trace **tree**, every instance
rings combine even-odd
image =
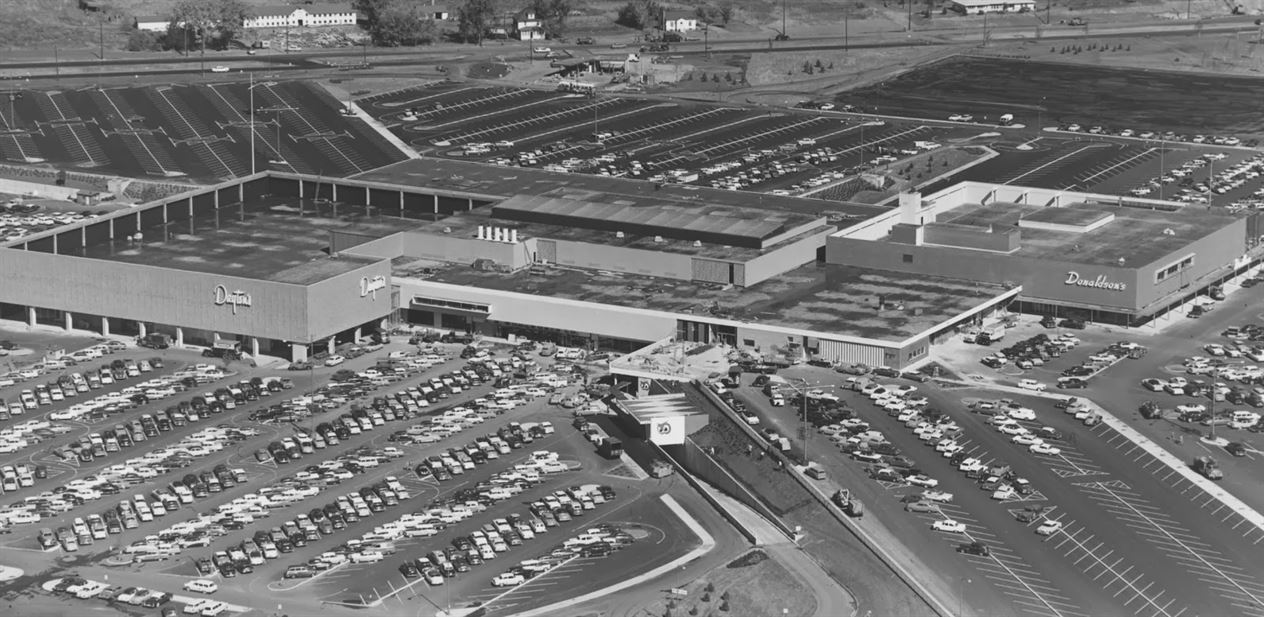
[[[209,43],[214,48],[225,49],[242,28],[248,13],[246,6],[241,0],[181,0],[174,8],[171,21],[182,37],[186,29],[193,40],[200,42],[203,48]],[[169,27],[169,36],[173,33]]]
[[[463,42],[477,42],[481,47],[485,34],[494,22],[497,10],[495,0],[465,0],[464,4],[458,9],[458,32]]]
[[[616,23],[623,26],[636,29],[644,29],[649,25],[652,13],[650,11],[652,3],[642,2],[635,0],[630,0],[626,5],[619,9]]]
[[[572,8],[569,0],[532,0],[531,6],[542,26],[548,38],[560,38],[564,35],[567,18]]]
[[[129,34],[126,46],[126,51],[157,51],[162,49],[163,37],[159,33],[143,30],[134,30]]]
[[[433,43],[436,36],[437,28],[432,18],[424,15],[418,5],[411,3],[395,3],[385,7],[378,13],[376,21],[370,26],[369,31],[375,45],[387,47],[425,45]]]

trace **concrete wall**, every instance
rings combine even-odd
[[[641,274],[684,280],[690,280],[692,276],[692,257],[686,254],[644,250],[620,247],[607,246],[564,240],[556,240],[557,250],[557,263],[585,268]]]
[[[922,239],[924,243],[998,252],[1010,252],[1020,247],[1020,231],[1013,228],[987,229],[971,226],[931,223],[924,226]]]
[[[0,178],[0,193],[15,195],[30,196],[48,199],[57,199],[69,201],[75,200],[79,193],[79,189],[61,186],[3,178]]]
[[[318,340],[365,323],[385,318],[393,311],[390,261],[384,260],[310,285],[306,289],[306,299],[308,308],[306,342]],[[381,286],[373,291],[366,291],[377,286],[376,281],[380,281]]]
[[[789,534],[779,516],[720,464],[690,439],[686,438],[682,446],[667,446],[662,450],[693,475],[753,509],[769,521]],[[755,448],[762,449],[766,445],[751,441]],[[717,417],[716,422],[728,422],[729,420]]]
[[[1138,306],[1139,269],[1124,267],[1096,266],[1059,261],[1012,256],[935,246],[917,246],[846,239],[834,236],[827,248],[827,261],[900,272],[1001,283],[1009,282],[1023,286],[1023,297],[1036,300],[1045,299],[1099,306],[1106,308],[1128,311]],[[1122,291],[1065,284],[1071,271],[1076,271],[1081,279],[1094,280],[1100,275],[1110,282],[1123,283],[1126,287]],[[904,260],[905,254],[913,257],[911,263]]]
[[[827,238],[834,228],[828,228],[808,238],[764,254],[745,263],[745,286],[751,286],[777,276],[797,267],[816,261],[818,250],[825,245]]]
[[[174,270],[151,266],[9,249],[0,254],[0,279],[7,282],[0,291],[0,301],[16,304],[115,317],[153,323],[171,323],[209,331],[302,341],[307,337],[307,295],[303,286],[212,274]],[[240,291],[250,296],[250,306],[238,305],[235,312],[229,303],[216,304],[216,288],[222,285],[227,292]]]
[[[473,236],[464,236],[410,232],[403,232],[400,241],[400,254],[410,256],[457,263],[470,264],[479,259],[489,259],[498,264],[516,269],[527,266],[529,255],[522,242],[515,244],[479,240]]]
[[[1247,234],[1249,227],[1247,219],[1238,219],[1231,224],[1193,243],[1181,250],[1138,268],[1137,286],[1139,291],[1138,300],[1140,306],[1173,301],[1181,292],[1183,287],[1187,287],[1186,292],[1206,285],[1229,269],[1235,259],[1241,257],[1247,250]],[[1155,273],[1177,259],[1190,253],[1195,253],[1194,264],[1182,275],[1172,276],[1159,283],[1154,282]]]
[[[412,296],[490,305],[490,319],[499,321],[581,332],[588,332],[603,336],[649,341],[674,336],[676,329],[675,315],[557,298],[488,290],[415,279],[397,278],[393,282],[400,286],[400,306],[408,306]]]
[[[396,233],[383,237],[359,235],[353,232],[333,230],[330,233],[331,248],[334,253],[344,253],[348,255],[381,258],[392,259],[403,254],[403,234]]]

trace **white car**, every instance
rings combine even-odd
[[[950,519],[935,520],[931,525],[934,530],[952,533],[964,533],[966,530],[966,526],[964,523]]]
[[[1059,521],[1045,520],[1036,530],[1036,534],[1047,536],[1052,535],[1062,529],[1063,524]]]
[[[938,485],[939,481],[924,474],[917,474],[904,479],[908,484],[930,488],[934,488]]]
[[[1022,379],[1017,384],[1019,388],[1040,392],[1046,391],[1047,387],[1048,386],[1033,379]]]
[[[1030,445],[1029,450],[1033,453],[1054,456],[1058,456],[1061,452],[1060,448],[1051,445],[1042,441]]]
[[[1016,423],[1011,423],[998,426],[998,429],[1001,433],[1012,436],[1022,434],[1028,432],[1028,429]]]
[[[1007,415],[1014,420],[1035,421],[1036,417],[1034,410],[1024,407],[1012,407],[1007,409]]]
[[[533,52],[539,54],[547,54],[552,52],[551,47],[537,46],[533,48]]]
[[[1014,488],[1008,484],[1002,484],[991,494],[991,498],[998,501],[1016,498],[1018,494]]]
[[[1029,432],[1016,434],[1012,438],[1010,442],[1021,445],[1028,445],[1028,446],[1043,442],[1042,439]]]
[[[204,579],[196,579],[186,582],[183,586],[183,590],[207,594],[214,594],[218,589],[218,585],[212,581]]]
[[[1165,383],[1160,380],[1153,378],[1149,378],[1142,380],[1141,385],[1147,389],[1154,392],[1160,392],[1164,390]]]
[[[493,585],[499,587],[510,587],[520,585],[524,583],[526,579],[520,574],[507,572],[498,575],[492,580]]]
[[[1181,414],[1188,413],[1201,413],[1206,411],[1206,406],[1201,404],[1185,404],[1176,406],[1176,411]]]
[[[219,65],[212,67],[211,72],[216,73],[226,73],[230,70],[228,66],[222,65]]]
[[[942,503],[951,503],[954,497],[952,493],[940,490],[929,490],[922,493],[922,497],[924,500]]]
[[[967,458],[960,463],[958,467],[960,471],[968,473],[971,472],[981,471],[985,468],[983,462],[975,458]]]
[[[948,119],[955,122],[969,122],[973,120],[972,115],[966,114],[951,114]]]
[[[332,367],[340,365],[346,361],[346,358],[340,355],[332,355],[325,359],[324,365],[328,367]]]

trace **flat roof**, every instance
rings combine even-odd
[[[1020,249],[1014,254],[1037,258],[1049,258],[1094,265],[1117,265],[1121,257],[1127,264],[1138,266],[1150,263],[1234,222],[1237,217],[1195,207],[1189,207],[1171,212],[1105,204],[1077,204],[1057,208],[1002,202],[986,204],[967,203],[941,215],[937,222],[980,227],[1015,227],[1020,218],[1028,218],[1044,210],[1070,209],[1084,211],[1086,217],[1098,213],[1115,214],[1114,220],[1094,230],[1081,233],[1022,227]],[[1173,230],[1171,235],[1163,233],[1168,229]]]
[[[294,284],[307,285],[374,263],[379,260],[344,255],[334,260],[328,254],[329,230],[353,231],[376,238],[397,232],[406,221],[384,218],[376,220],[363,217],[363,209],[340,204],[336,218],[331,206],[306,203],[301,213],[294,198],[264,200],[248,206],[241,220],[222,214],[217,224],[213,217],[201,217],[189,222],[169,225],[171,229],[181,231],[164,236],[162,227],[142,230],[144,241],[138,246],[119,240],[86,246],[82,257],[156,266],[188,271],[219,274]]]
[[[836,228],[824,224],[795,235],[762,249],[748,248],[704,242],[696,245],[691,241],[666,237],[659,243],[653,236],[626,234],[621,239],[615,232],[563,225],[554,225],[498,219],[489,209],[477,209],[472,211],[460,213],[432,222],[421,223],[411,231],[436,235],[445,234],[456,236],[475,237],[479,226],[503,227],[518,230],[520,241],[532,237],[556,240],[567,240],[613,247],[692,255],[699,257],[738,262],[748,261],[762,254],[802,240],[811,235],[826,233]]]
[[[621,229],[636,230],[647,235],[662,235],[666,237],[690,237],[724,239],[757,244],[768,238],[787,231],[787,227],[802,225],[812,221],[811,217],[787,212],[728,207],[723,203],[701,208],[694,204],[664,203],[650,195],[633,198],[603,195],[588,195],[583,199],[545,195],[518,195],[493,205],[495,216],[518,220],[574,225],[598,229]]]
[[[895,342],[917,335],[1006,291],[1003,286],[967,281],[827,264],[808,264],[751,287],[726,289],[721,285],[571,268],[548,268],[546,274],[533,274],[529,269],[510,274],[479,270],[470,266],[420,260],[395,266],[394,277],[415,278],[451,284],[635,308],[704,316],[799,329],[816,333],[844,335]],[[878,298],[884,299],[885,309],[878,310]]]
[[[626,199],[639,204],[650,198],[659,203],[694,204],[707,207],[724,206],[762,211],[776,211],[828,218],[832,221],[859,221],[887,212],[889,208],[855,203],[783,196],[743,191],[732,191],[680,184],[657,184],[649,181],[588,174],[553,172],[533,168],[511,167],[427,157],[403,161],[354,176],[358,180],[497,195],[507,198],[516,195],[543,195],[600,202]]]
[[[1023,216],[1023,220],[1054,224],[1084,227],[1099,221],[1112,215],[1112,213],[1093,206],[1083,207],[1068,206],[1070,207],[1044,207],[1033,213]]]

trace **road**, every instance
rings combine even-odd
[[[375,67],[399,68],[456,61],[466,54],[502,56],[511,61],[529,59],[531,52],[529,46],[459,47],[441,45],[424,49],[375,49],[370,56],[362,47],[246,55],[244,51],[216,53],[210,56],[156,56],[56,61],[48,59],[0,62],[0,71],[27,71],[26,79],[55,79],[58,67],[89,68],[116,67],[121,70],[93,71],[94,77],[114,77],[136,75],[174,75],[205,72],[204,65],[227,65],[231,67],[244,63],[259,67],[259,71],[297,71],[332,68],[335,59],[369,60]],[[674,44],[670,53],[682,55],[704,55],[714,53],[749,53],[771,51],[791,53],[826,50],[940,46],[983,41],[983,30],[961,29],[918,29],[911,32],[887,32],[850,36],[807,37],[777,42],[764,37],[741,37],[715,41],[690,41]],[[1115,38],[1162,36],[1198,36],[1216,33],[1255,32],[1257,28],[1250,17],[1240,16],[1193,22],[1148,21],[1079,27],[1049,26],[992,26],[986,35],[990,41],[1016,40],[1070,40],[1109,36]],[[623,55],[627,50],[577,46],[570,49],[596,55]],[[145,65],[159,64],[189,65],[189,69],[142,70]],[[364,74],[357,69],[348,74]]]

